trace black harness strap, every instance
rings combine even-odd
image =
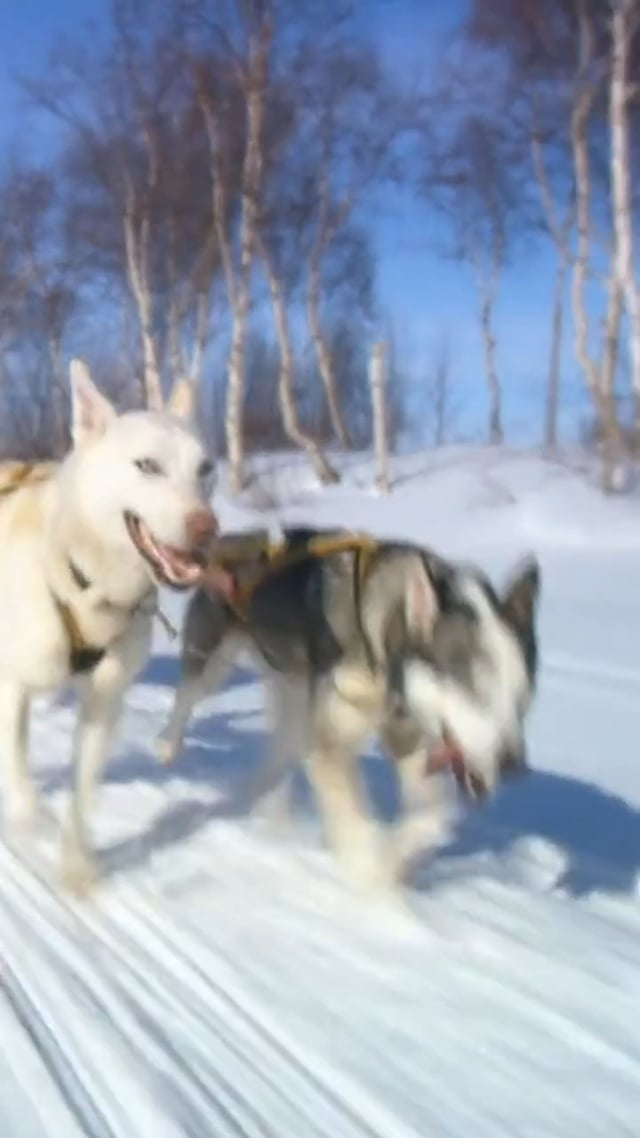
[[[91,581],[69,556],[68,563],[71,575],[75,583],[81,591],[85,591],[91,586]]]
[[[363,619],[363,607],[362,598],[363,586],[371,567],[371,561],[375,550],[368,546],[356,548],[354,558],[353,589],[353,596],[357,628],[362,640],[368,667],[372,672],[376,671],[377,663],[373,649]]]
[[[69,640],[70,648],[70,670],[73,675],[85,674],[93,671],[103,658],[106,652],[106,647],[97,647],[87,643],[84,637],[71,607],[54,596],[55,600]],[[90,587],[91,582],[70,557],[68,561],[70,572],[74,582],[81,591],[85,591]]]

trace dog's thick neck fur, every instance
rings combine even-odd
[[[51,584],[57,594],[70,603],[77,603],[84,607],[111,607],[115,609],[134,610],[143,598],[155,596],[156,590],[148,569],[125,534],[121,545],[116,546],[103,540],[98,530],[95,517],[87,517],[81,503],[76,502],[67,494],[63,499],[59,492],[61,484],[68,484],[64,462],[51,485],[44,536],[49,548],[48,567]]]

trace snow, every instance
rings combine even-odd
[[[300,459],[278,456],[256,462],[256,479],[238,506],[219,498],[224,525],[274,525],[285,519],[354,526],[417,539],[450,554],[476,558],[498,577],[521,555],[534,548],[543,563],[542,676],[528,735],[534,774],[462,823],[453,843],[422,872],[405,915],[366,903],[345,887],[320,839],[314,807],[302,789],[294,828],[276,836],[243,816],[236,793],[249,767],[259,762],[265,740],[261,690],[250,670],[237,671],[224,693],[201,704],[180,763],[167,770],[156,765],[150,748],[168,713],[177,672],[176,647],[159,626],[154,657],[129,696],[118,745],[96,812],[96,833],[107,881],[91,903],[79,904],[59,894],[54,875],[55,837],[40,837],[32,848],[0,847],[0,1133],[7,1138],[241,1138],[619,1138],[638,1135],[640,1112],[640,660],[640,530],[637,499],[602,500],[579,465],[551,464],[528,452],[465,450],[402,457],[394,464],[395,490],[387,499],[372,492],[368,461],[349,459],[344,484],[319,492]],[[72,703],[61,699],[39,701],[33,729],[36,770],[47,804],[58,816],[68,793]],[[385,804],[391,789],[389,770],[372,754],[366,768],[377,802]],[[179,622],[181,601],[167,596],[163,606]]]

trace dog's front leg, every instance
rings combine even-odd
[[[337,858],[347,875],[356,886],[368,892],[386,893],[395,885],[392,861],[389,857],[383,829],[373,817],[360,777],[358,753],[337,748],[316,746],[307,757],[307,771],[320,807],[327,839]]]
[[[30,826],[36,818],[38,811],[38,801],[28,769],[28,741],[29,695],[26,690],[15,685],[1,684],[0,689],[0,747],[3,763],[4,814],[6,823],[10,828]]]
[[[385,723],[381,732],[381,743],[394,763],[398,778],[400,797],[400,813],[393,832],[393,853],[399,879],[406,877],[416,856],[444,843],[451,833],[456,815],[456,804],[450,777],[446,774],[428,773],[429,750],[432,740],[408,717],[396,715]]]
[[[456,802],[451,780],[446,773],[430,774],[426,771],[427,755],[423,746],[417,751],[398,760],[397,767],[402,809],[394,834],[394,853],[398,876],[403,879],[410,875],[412,866],[418,856],[432,851],[446,843],[453,831],[457,813]]]
[[[63,833],[62,864],[62,882],[72,892],[81,895],[88,893],[98,877],[96,864],[90,846],[87,821],[120,712],[126,685],[126,676],[119,660],[111,658],[104,661],[87,682],[82,693],[79,717],[74,744],[73,787],[69,813]]]
[[[375,702],[371,705],[362,696],[373,695],[369,678],[361,670],[342,667],[316,688],[313,704],[311,745],[307,758],[307,771],[323,817],[325,833],[331,847],[353,883],[369,892],[387,894],[395,884],[393,860],[389,855],[386,831],[374,817],[362,777],[359,758],[375,725],[377,710]]]

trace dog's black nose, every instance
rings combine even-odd
[[[207,507],[202,507],[193,511],[187,518],[186,525],[187,542],[190,550],[202,550],[218,532],[218,526],[217,519],[211,509]]]
[[[500,757],[499,768],[501,777],[505,779],[512,779],[522,777],[528,773],[529,769],[526,752],[524,749],[521,750],[509,749],[503,752]]]
[[[474,772],[467,771],[465,775],[465,787],[467,795],[471,800],[479,803],[484,801],[489,796],[489,787],[483,778]]]

